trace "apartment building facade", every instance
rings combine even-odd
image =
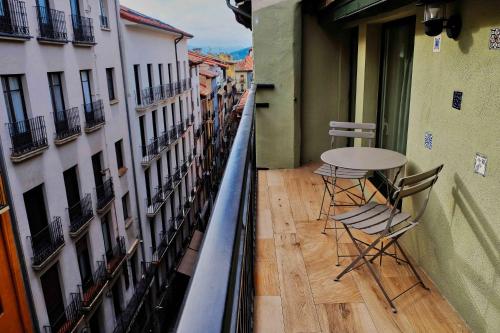
[[[0,121],[6,125],[0,133],[6,180],[12,197],[11,209],[15,218],[20,241],[20,255],[25,268],[32,301],[35,330],[42,332],[70,331],[85,328],[93,332],[110,332],[114,329],[115,321],[133,289],[133,281],[139,279],[139,262],[130,271],[126,264],[127,250],[137,247],[139,235],[136,225],[132,171],[126,171],[132,164],[128,133],[118,40],[116,1],[111,0],[27,1],[2,1],[0,8],[0,75],[3,94],[0,98]]]

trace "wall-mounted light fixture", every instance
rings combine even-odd
[[[424,22],[426,36],[438,36],[445,27],[448,38],[457,39],[460,33],[462,27],[462,23],[460,15],[456,14],[446,17],[446,3],[453,0],[421,0],[417,2],[417,6],[424,6]]]

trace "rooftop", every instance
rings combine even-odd
[[[254,60],[252,55],[251,52],[245,57],[245,58],[236,64],[236,71],[253,71],[254,64]]]
[[[122,5],[120,7],[120,17],[129,21],[136,23],[141,24],[162,30],[173,33],[179,34],[189,38],[193,38],[193,35],[177,28],[171,25],[151,17],[129,8]]]

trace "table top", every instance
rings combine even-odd
[[[407,160],[405,156],[397,152],[385,149],[364,147],[347,147],[328,150],[321,155],[321,161],[330,165],[342,168],[357,170],[366,170],[370,171],[396,169],[406,164]]]

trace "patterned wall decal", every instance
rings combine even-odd
[[[463,92],[458,91],[454,91],[453,95],[452,106],[454,108],[458,110],[461,110],[463,94]]]
[[[478,153],[476,153],[475,159],[474,172],[484,177],[486,176],[487,161],[487,157],[485,155]]]
[[[432,150],[433,144],[433,136],[431,132],[425,132],[424,141],[424,145],[426,149]]]
[[[491,29],[491,32],[489,42],[489,46],[490,50],[500,50],[500,28],[493,28],[495,29]]]

